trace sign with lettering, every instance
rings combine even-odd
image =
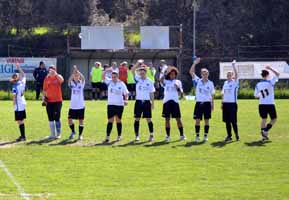
[[[261,72],[266,66],[270,66],[276,70],[280,73],[280,79],[289,79],[289,67],[286,61],[275,61],[269,62],[263,61],[265,62],[238,62],[237,61],[236,66],[238,73],[240,79],[261,79]],[[220,79],[226,79],[227,73],[228,71],[232,71],[233,70],[231,62],[221,62],[220,65]]]
[[[7,81],[10,79],[13,74],[17,72],[16,68],[16,64],[19,63],[19,64],[25,73],[26,75],[27,80],[30,81],[34,80],[33,76],[33,72],[35,68],[39,67],[39,64],[42,60],[47,68],[51,65],[55,65],[56,67],[57,59],[55,58],[38,58],[18,57],[11,57],[3,58],[5,57],[0,57],[0,81]]]

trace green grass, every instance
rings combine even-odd
[[[225,130],[224,125],[221,121],[220,101],[216,101],[216,109],[213,114],[209,141],[205,144],[196,145],[192,144],[194,126],[192,118],[194,103],[182,101],[181,106],[185,131],[188,138],[188,142],[179,142],[175,122],[172,123],[172,142],[168,144],[161,143],[165,136],[164,121],[161,117],[161,102],[156,102],[156,108],[153,113],[155,126],[156,139],[155,143],[139,143],[134,145],[128,142],[134,140],[133,127],[133,101],[125,108],[123,141],[109,146],[100,145],[105,136],[106,120],[106,102],[98,102],[90,101],[86,103],[86,118],[83,142],[71,143],[65,141],[69,134],[66,118],[69,104],[65,102],[62,110],[63,134],[63,139],[49,143],[38,144],[34,142],[43,139],[49,132],[46,113],[40,102],[28,100],[26,125],[28,141],[20,144],[0,145],[0,158],[5,164],[26,192],[33,195],[30,199],[124,199],[182,199],[289,199],[289,136],[287,107],[289,100],[277,100],[279,119],[270,134],[272,142],[263,144],[259,142],[259,119],[257,111],[257,100],[239,100],[239,122],[241,141],[223,145],[219,142],[225,138]],[[2,101],[0,106],[1,114],[0,138],[1,143],[11,141],[18,136],[18,128],[13,119],[12,103],[8,101]],[[0,167],[0,199],[22,199],[15,186]],[[141,124],[142,142],[148,138],[147,127],[143,120]],[[111,138],[116,138],[115,125]],[[39,193],[43,196],[35,196]]]

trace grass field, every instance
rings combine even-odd
[[[225,128],[221,120],[220,101],[216,101],[216,107],[213,117],[209,139],[208,143],[196,145],[192,143],[194,130],[192,115],[194,103],[182,101],[181,106],[185,130],[188,140],[180,142],[175,122],[173,120],[172,141],[169,145],[163,142],[165,136],[164,121],[161,117],[161,102],[156,102],[156,108],[154,112],[154,118],[156,139],[154,143],[145,143],[148,137],[147,127],[143,120],[141,124],[141,142],[135,144],[133,130],[133,101],[125,108],[123,141],[108,146],[100,144],[105,137],[106,119],[106,102],[87,101],[84,140],[80,142],[66,140],[70,132],[66,120],[69,102],[65,102],[62,111],[63,132],[62,139],[48,143],[41,141],[49,132],[46,113],[40,102],[29,101],[27,107],[26,133],[28,138],[28,142],[16,144],[11,142],[18,136],[18,128],[13,119],[12,102],[2,101],[0,105],[1,120],[0,131],[0,160],[3,162],[0,169],[0,199],[80,199],[116,199],[120,200],[129,199],[223,199],[289,199],[289,133],[288,100],[278,100],[277,105],[279,120],[270,133],[271,141],[264,144],[260,142],[259,127],[259,119],[257,111],[257,100],[240,100],[239,105],[239,122],[241,141],[225,145],[221,142],[225,136]],[[14,182],[23,189],[28,196],[21,195]],[[116,127],[114,126],[112,139],[116,138]],[[4,168],[8,169],[14,179],[9,176]]]

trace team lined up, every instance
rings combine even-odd
[[[154,141],[154,125],[152,119],[152,111],[154,108],[154,98],[155,88],[154,83],[147,75],[150,68],[146,65],[143,60],[138,60],[136,64],[131,67],[131,74],[136,84],[136,92],[134,110],[134,124],[135,140],[139,142],[140,138],[139,131],[140,119],[145,118],[147,122],[149,133],[148,141]],[[117,68],[112,68],[102,73],[103,82],[107,88],[107,119],[106,136],[104,142],[109,143],[114,121],[116,124],[118,136],[117,141],[122,140],[122,115],[125,107],[128,103],[130,93],[125,83],[119,79],[120,70]],[[196,137],[194,142],[200,142],[200,124],[204,117],[204,137],[203,141],[207,141],[209,133],[211,114],[214,109],[214,97],[215,91],[213,82],[209,80],[209,71],[205,68],[201,68],[201,78],[195,74],[195,69],[202,59],[196,58],[190,70],[193,84],[196,88],[196,102],[194,110],[195,128]],[[186,136],[184,133],[180,107],[179,100],[183,95],[183,89],[181,81],[177,79],[178,73],[178,68],[171,66],[165,66],[160,74],[159,79],[160,83],[164,90],[163,105],[162,115],[165,119],[166,142],[170,142],[170,119],[176,119],[178,130],[179,128],[180,140],[186,140]],[[57,73],[56,67],[52,65],[48,68],[48,73],[43,82],[43,104],[46,108],[50,130],[50,139],[57,139],[61,137],[61,124],[60,120],[62,103],[62,95],[61,86],[64,81],[63,77]],[[274,99],[274,86],[278,80],[279,73],[270,67],[266,67],[261,74],[263,80],[256,84],[255,95],[259,100],[259,113],[262,120],[261,129],[262,140],[269,140],[268,133],[276,121],[277,117]],[[222,108],[223,120],[226,124],[227,136],[224,142],[228,142],[232,140],[232,127],[235,133],[236,141],[240,139],[238,132],[237,115],[237,98],[239,86],[239,79],[235,60],[232,64],[232,71],[227,73],[227,79],[224,84],[222,90]],[[73,71],[68,81],[71,92],[70,108],[68,115],[68,121],[71,131],[69,139],[73,139],[76,133],[74,122],[73,120],[79,120],[78,133],[78,139],[82,140],[83,136],[85,108],[84,93],[85,79],[82,73],[74,66]],[[26,81],[25,74],[19,65],[17,65],[18,73],[12,76],[11,81],[13,84],[13,99],[15,114],[15,119],[19,125],[21,135],[16,141],[26,141],[24,121],[26,117],[26,103],[24,95]],[[267,118],[269,114],[271,121],[267,122]],[[270,78],[270,72],[275,76]],[[101,63],[97,62],[95,64],[101,66]]]

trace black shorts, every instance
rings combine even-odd
[[[237,103],[223,103],[223,107],[222,111],[223,117],[223,122],[230,123],[237,123],[237,112],[238,108]]]
[[[147,118],[152,118],[152,114],[151,103],[149,100],[144,101],[138,100],[136,100],[134,108],[134,117],[137,118],[142,118],[140,117]]]
[[[124,110],[124,106],[108,105],[107,108],[107,118],[109,119],[115,116],[116,116],[120,119],[122,118],[123,110]]]
[[[277,118],[277,114],[276,110],[275,105],[271,104],[273,105],[259,105],[259,114],[262,119],[267,119],[268,115],[269,115],[271,119],[275,119]]]
[[[59,121],[61,116],[61,114],[62,102],[48,102],[46,108],[47,113],[49,121]]]
[[[91,82],[91,85],[94,90],[95,88],[101,90],[102,88],[102,82],[96,82],[98,83]]]
[[[136,84],[127,84],[127,87],[128,91],[133,92],[136,90]]]
[[[25,119],[26,119],[26,111],[24,110],[22,111],[15,111],[15,121],[21,121]]]
[[[84,118],[85,109],[84,108],[82,109],[69,109],[68,115],[68,119],[76,119],[83,120]]]
[[[106,83],[102,82],[101,85],[101,91],[107,91],[108,89],[108,87]]]
[[[181,114],[179,104],[172,100],[169,101],[163,104],[163,106],[162,117],[167,118],[181,118]]]
[[[196,102],[194,112],[194,119],[198,119],[202,120],[204,116],[204,119],[211,119],[211,102]]]

